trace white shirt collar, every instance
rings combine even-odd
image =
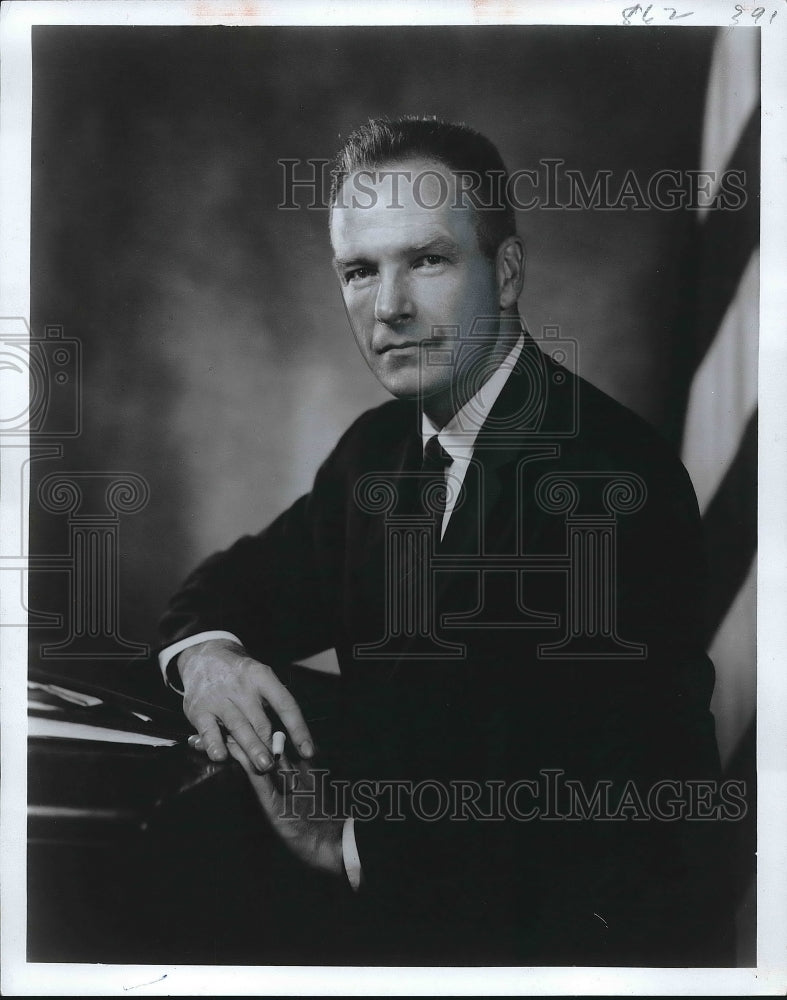
[[[421,433],[424,446],[428,440],[437,434],[439,442],[453,460],[469,458],[472,453],[478,434],[514,368],[524,345],[524,334],[520,334],[516,343],[498,368],[473,396],[442,429],[437,428],[426,414],[422,413]]]

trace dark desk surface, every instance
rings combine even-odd
[[[141,710],[151,721],[130,723],[131,727],[176,738],[175,745],[160,747],[33,736],[29,741],[28,796],[28,960],[35,961],[131,963],[168,962],[211,964],[344,964],[347,960],[332,940],[332,928],[339,934],[341,908],[347,904],[346,887],[304,870],[269,832],[240,767],[233,761],[215,765],[184,742],[190,727],[181,715],[120,695],[111,715],[112,725],[125,725],[116,710]],[[325,698],[335,690],[334,678],[306,680],[313,700],[308,716],[317,733],[325,716]],[[79,724],[91,719],[109,725],[101,712],[75,706],[66,713]],[[37,682],[70,682],[38,671],[32,675]],[[297,671],[286,680],[296,686],[303,679]],[[315,941],[305,951],[303,941]],[[105,690],[103,701],[113,701]]]

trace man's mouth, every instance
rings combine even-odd
[[[386,344],[376,350],[378,354],[394,353],[420,349],[420,342],[412,342],[406,341]]]

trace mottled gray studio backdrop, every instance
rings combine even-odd
[[[353,346],[330,263],[325,211],[282,211],[282,158],[328,158],[351,128],[372,115],[422,112],[465,121],[497,142],[510,169],[536,168],[542,158],[559,158],[588,175],[610,169],[619,182],[630,168],[643,180],[658,170],[697,167],[705,80],[712,42],[712,30],[495,27],[365,28],[34,28],[32,322],[36,332],[53,323],[83,344],[82,434],[65,444],[63,459],[34,462],[33,484],[54,470],[134,471],[150,484],[150,501],[142,512],[120,517],[120,626],[125,639],[152,644],[165,599],[197,560],[267,521],[309,487],[316,466],[354,416],[385,398]],[[579,343],[579,372],[659,426],[666,427],[675,389],[674,367],[681,316],[681,276],[691,217],[686,211],[535,211],[519,213],[530,260],[522,310],[533,332],[550,323]],[[65,519],[34,510],[33,549],[61,553],[68,543]],[[61,573],[32,581],[31,603],[69,605]],[[106,677],[118,664],[52,664]],[[58,629],[33,631],[34,642],[58,640]]]

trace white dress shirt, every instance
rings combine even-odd
[[[445,474],[451,482],[447,495],[441,530],[441,539],[445,532],[472,457],[477,437],[517,361],[524,345],[524,336],[520,335],[517,342],[498,368],[471,398],[443,428],[438,428],[427,415],[423,412],[421,431],[423,446],[436,434],[439,442],[452,460],[452,464],[446,467]]]

